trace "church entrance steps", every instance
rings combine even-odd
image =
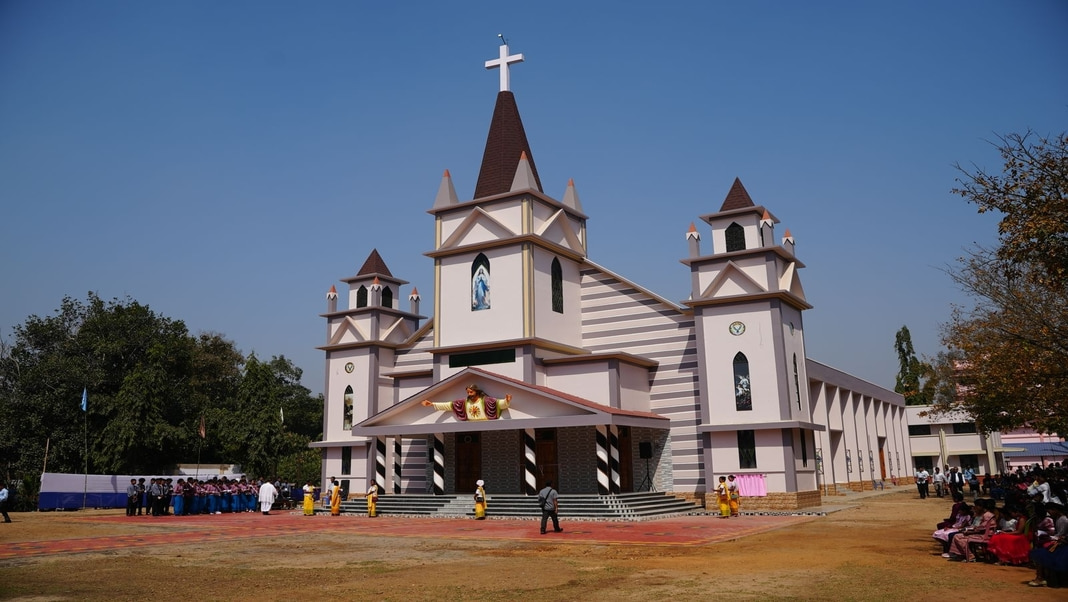
[[[706,514],[705,510],[692,502],[661,492],[641,492],[609,495],[586,494],[560,495],[560,514],[569,518],[580,518],[614,520],[637,520],[675,515]],[[377,508],[380,515],[450,516],[474,516],[473,495],[391,494],[379,496]],[[489,494],[487,515],[494,517],[540,517],[541,513],[536,496],[529,496],[517,494]],[[366,499],[360,498],[342,503],[342,512],[356,514],[366,514]]]

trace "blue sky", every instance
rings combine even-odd
[[[698,216],[718,210],[735,177],[795,235],[807,297],[815,307],[804,315],[808,356],[889,388],[897,371],[894,332],[908,324],[919,354],[934,355],[940,348],[938,331],[954,303],[968,303],[942,270],[972,244],[993,244],[997,221],[952,194],[956,163],[1000,170],[995,136],[1030,129],[1045,135],[1068,129],[1068,10],[1066,2],[541,2],[535,3],[207,2],[8,0],[0,8],[0,337],[10,341],[13,325],[57,310],[63,296],[131,297],[197,331],[221,332],[246,353],[287,356],[305,370],[304,385],[322,390],[325,293],[378,249],[394,275],[417,286],[431,308],[433,221],[429,214],[444,169],[450,169],[461,200],[472,197],[499,78],[482,63],[497,57],[500,32],[527,61],[512,68],[512,84],[544,188],[558,199],[572,177],[588,216],[590,259],[678,302],[688,296],[685,231]]]

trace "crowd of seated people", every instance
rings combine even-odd
[[[1068,517],[1065,513],[1066,491],[1068,468],[1056,464],[1043,468],[1035,467],[1028,471],[1020,470],[1003,475],[986,476],[973,494],[974,500],[970,506],[965,500],[963,488],[951,488],[954,503],[949,517],[937,524],[932,536],[942,547],[941,555],[951,561],[974,562],[978,561],[995,562],[999,564],[1035,568],[1035,577],[1027,584],[1034,587],[1051,586],[1068,587],[1068,545],[1060,543],[1068,538]]]

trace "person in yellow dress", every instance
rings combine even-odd
[[[330,493],[331,515],[336,516],[340,516],[340,507],[342,495],[340,485],[336,478],[337,477],[331,477],[331,489]]]
[[[474,496],[474,510],[476,520],[480,520],[485,519],[487,505],[486,494],[484,488],[484,481],[480,479],[476,483],[476,490]]]
[[[716,490],[718,506],[720,513],[720,518],[730,518],[729,495],[729,491],[726,477],[720,476]]]
[[[314,493],[315,489],[309,480],[303,487],[304,496],[303,501],[303,514],[306,516],[314,516]]]
[[[368,517],[372,518],[377,516],[377,510],[376,506],[378,497],[378,484],[373,480],[367,492],[366,501],[368,512]]]
[[[488,396],[477,386],[473,384],[466,388],[466,398],[445,402],[433,402],[428,399],[421,402],[424,407],[431,407],[439,411],[452,412],[456,419],[460,421],[471,421],[494,420],[500,417],[502,412],[509,408],[511,399],[510,393],[502,400]]]
[[[740,500],[739,487],[735,475],[728,475],[727,489],[728,487],[730,515],[736,517],[740,516]]]

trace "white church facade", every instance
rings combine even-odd
[[[327,313],[324,431],[322,476],[347,480],[349,492],[361,492],[375,480],[383,493],[471,494],[480,478],[491,493],[533,494],[550,479],[563,495],[657,490],[701,502],[722,475],[737,474],[747,509],[792,509],[819,506],[822,496],[911,475],[909,437],[903,397],[806,357],[803,314],[808,308],[790,231],[776,235],[777,218],[735,180],[718,211],[701,215],[680,238],[680,255],[690,271],[691,298],[680,302],[667,299],[593,261],[587,246],[587,216],[571,181],[559,200],[545,194],[508,80],[510,65],[523,59],[502,45],[500,58],[485,65],[500,69],[501,83],[473,199],[461,201],[446,170],[432,208],[434,293],[428,304],[391,271],[375,249],[355,275],[341,280],[348,286],[342,306],[335,286],[328,292]],[[488,396],[464,406],[472,385]]]

